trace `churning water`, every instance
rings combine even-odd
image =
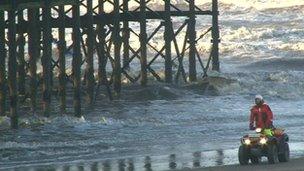
[[[304,1],[255,0],[243,1],[223,0],[220,5],[221,48],[220,46],[222,74],[210,73],[220,77],[210,77],[210,87],[203,90],[199,85],[180,87],[175,87],[163,85],[156,86],[152,85],[144,91],[136,90],[131,91],[124,99],[112,102],[98,102],[93,110],[84,114],[84,118],[78,119],[67,116],[54,116],[50,118],[33,117],[22,120],[23,128],[16,131],[7,129],[8,118],[1,118],[0,145],[0,170],[101,170],[107,171],[118,170],[166,170],[176,168],[188,168],[230,164],[237,163],[237,151],[240,137],[248,131],[249,110],[253,102],[253,98],[256,93],[262,94],[274,112],[275,118],[275,126],[285,128],[290,137],[291,153],[292,157],[304,156],[303,122],[304,100],[304,56]],[[199,52],[206,55],[210,49],[210,36],[199,42]],[[208,28],[210,22],[203,17],[197,17],[198,35]],[[183,23],[182,19],[173,19],[174,23]],[[163,64],[159,63],[155,67],[161,68]],[[155,39],[154,44],[163,41]],[[148,25],[155,25],[153,20]],[[134,40],[131,44],[138,42]]]

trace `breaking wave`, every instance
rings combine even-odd
[[[293,58],[288,57],[284,58],[275,58],[257,61],[250,64],[244,66],[240,66],[240,68],[245,68],[249,70],[250,71],[256,70],[271,71],[302,71],[304,70],[303,65],[304,67],[304,58]]]
[[[272,71],[264,72],[266,71],[248,72],[236,73],[224,74],[221,79],[230,80],[229,82],[225,81],[226,82],[220,81],[214,81],[214,80],[219,80],[219,78],[210,78],[210,85],[214,87],[217,91],[219,95],[233,95],[244,96],[258,94],[262,94],[270,98],[275,99],[287,99],[292,100],[299,99],[303,99],[304,93],[304,83],[300,81],[304,79],[304,74],[303,69],[300,71],[289,71],[287,68],[286,71]],[[269,63],[269,66],[264,68],[270,67],[271,63]]]

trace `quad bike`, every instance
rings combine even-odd
[[[288,141],[289,141],[288,135],[284,131],[283,129],[266,129],[256,128],[255,133],[247,134],[241,138],[241,144],[239,148],[238,155],[240,165],[247,165],[250,159],[252,164],[258,164],[263,156],[267,157],[269,164],[273,164],[279,162],[288,162],[289,160],[290,154]]]

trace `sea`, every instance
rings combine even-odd
[[[151,81],[145,89],[137,85],[125,85],[122,91],[122,98],[110,101],[100,94],[93,108],[85,109],[82,118],[76,118],[71,115],[62,115],[55,112],[50,118],[45,118],[40,115],[26,115],[21,112],[20,130],[9,130],[9,118],[3,116],[0,120],[0,170],[11,171],[79,171],[85,170],[98,171],[134,171],[151,170],[158,171],[176,169],[192,168],[238,164],[237,154],[241,137],[249,132],[249,115],[256,94],[261,94],[274,113],[274,127],[283,128],[289,136],[290,142],[291,158],[296,158],[304,156],[304,140],[303,135],[304,123],[304,0],[219,0],[220,54],[220,72],[208,71],[209,77],[204,79],[202,69],[197,62],[198,78],[198,83],[171,85]],[[209,56],[211,47],[211,35],[208,33],[197,42],[197,49],[205,66]],[[196,16],[196,27],[197,37],[205,33],[211,26],[212,17],[208,16]],[[163,33],[164,27],[148,42],[160,50],[164,44]],[[161,74],[164,70],[164,60],[160,57],[150,66]],[[171,17],[175,31],[186,21],[187,17]],[[157,20],[147,20],[148,36],[154,31],[161,21]],[[211,10],[211,0],[196,0],[199,8],[206,10]],[[136,59],[131,64],[130,73],[136,76],[140,71],[140,61]],[[162,0],[150,0],[148,6],[152,9],[160,9],[164,8]],[[183,29],[177,37],[178,47],[182,47],[187,29]],[[135,48],[139,47],[138,37],[131,33],[130,46]],[[183,10],[188,8],[185,1],[181,0],[170,1]],[[139,23],[131,22],[130,26],[135,32],[139,32]],[[156,53],[152,48],[148,48],[148,62]],[[184,58],[184,68],[188,72],[187,57],[187,51]],[[71,64],[72,55],[67,53],[67,62]],[[173,57],[177,54],[172,47]],[[58,36],[55,29],[52,36]],[[134,0],[132,7],[138,6]],[[106,67],[111,72],[111,64]],[[110,5],[105,9],[111,11]],[[67,36],[68,43],[71,38]],[[52,51],[56,54],[56,48]]]

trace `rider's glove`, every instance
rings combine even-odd
[[[252,123],[250,123],[249,128],[251,130],[255,130],[255,128]]]
[[[271,129],[275,129],[275,128],[272,121],[271,121],[269,125],[270,130]]]

